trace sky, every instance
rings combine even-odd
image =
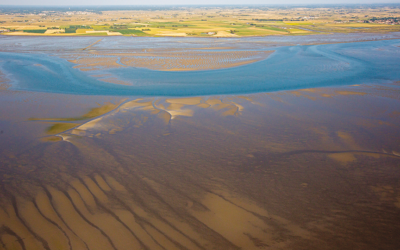
[[[389,3],[400,3],[400,0],[282,0],[278,1],[274,0],[144,0],[146,1],[140,0],[71,0],[65,1],[43,0],[0,0],[0,5],[32,5],[65,6],[88,5],[93,5],[97,6],[102,5],[212,5],[221,4],[219,5],[228,4],[226,5],[241,4],[245,5],[254,4],[350,4]]]

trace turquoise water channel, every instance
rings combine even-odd
[[[49,52],[44,51],[16,52],[0,52],[0,68],[10,81],[12,90],[74,94],[91,95],[132,95],[155,96],[184,96],[252,93],[331,86],[377,83],[385,83],[400,80],[400,39],[389,40],[316,45],[303,45],[266,47],[262,49],[275,51],[267,59],[242,66],[215,70],[172,72],[129,67],[97,71],[85,72],[73,68],[74,64]],[[109,73],[124,81],[130,81],[132,85],[120,85],[101,81],[89,75]]]

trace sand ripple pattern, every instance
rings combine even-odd
[[[8,190],[10,204],[1,206],[0,213],[2,224],[0,229],[1,249],[88,249],[103,250],[146,249],[150,250],[175,249],[262,249],[271,245],[283,245],[274,240],[276,232],[291,229],[271,223],[271,218],[283,222],[282,218],[272,215],[247,200],[235,196],[223,190],[212,190],[197,182],[185,183],[185,190],[180,189],[180,184],[151,179],[145,174],[130,173],[129,168],[116,164],[115,174],[97,172],[87,175],[78,174],[74,175],[60,174],[56,183],[42,182],[32,180],[29,190],[21,186],[14,191]],[[308,238],[307,232],[296,229],[293,234]],[[236,222],[231,222],[231,218],[237,218]],[[196,191],[191,193],[186,190]]]

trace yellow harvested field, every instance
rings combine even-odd
[[[61,33],[65,33],[65,29],[51,29],[47,30],[44,34],[52,34]]]
[[[92,29],[78,29],[77,28],[76,33],[81,34],[91,32],[95,31]],[[96,31],[94,32],[98,32],[100,31]]]
[[[238,35],[234,34],[224,31],[218,31],[216,35],[213,36],[216,37],[238,37]]]

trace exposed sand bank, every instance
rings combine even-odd
[[[133,67],[146,68],[154,70],[169,71],[181,71],[208,70],[235,67],[256,62],[267,58],[274,51],[232,51],[228,50],[224,51],[199,51],[193,50],[183,51],[177,48],[175,52],[159,50],[153,51],[149,50],[145,52],[122,53],[92,52],[88,53],[70,54],[66,58],[71,62],[78,65],[73,67],[83,71],[87,71],[125,67]],[[211,50],[216,48],[208,48]],[[205,50],[203,47],[201,50]]]

